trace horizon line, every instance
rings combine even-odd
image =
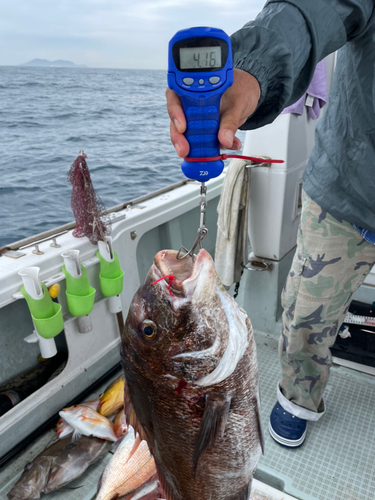
[[[26,63],[16,64],[10,65],[12,64],[1,64],[0,62],[0,67],[21,67],[25,69],[36,69],[34,68],[41,69],[106,69],[129,70],[152,71],[168,71],[168,68],[140,68],[108,67],[96,67],[84,65],[82,66],[78,65],[74,66],[25,66]]]

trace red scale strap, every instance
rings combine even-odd
[[[225,160],[229,158],[236,158],[241,159],[248,160],[260,163],[284,163],[284,160],[277,160],[273,159],[261,158],[246,156],[242,155],[222,154],[220,155],[215,157],[205,158],[192,158],[186,157],[183,159],[187,162],[207,162],[219,160]]]

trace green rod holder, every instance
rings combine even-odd
[[[62,270],[66,278],[66,295],[69,312],[75,317],[87,316],[93,309],[96,290],[90,286],[86,270],[81,263],[80,267],[82,275],[78,278],[75,278],[67,272],[65,264],[63,265]]]
[[[77,325],[80,333],[89,333],[92,329],[92,323],[89,315],[94,307],[95,294],[96,290],[90,286],[86,269],[80,263],[78,250],[69,250],[61,254],[64,259],[65,265],[61,268],[66,278],[66,295],[68,308],[73,317],[77,317]]]
[[[122,311],[122,305],[120,295],[123,289],[124,272],[121,268],[117,254],[113,249],[112,244],[112,238],[108,235],[105,242],[99,241],[98,246],[99,250],[95,253],[100,262],[100,276],[99,274],[101,289],[104,296],[109,298],[108,303],[109,309],[111,313],[118,313]]]
[[[45,339],[51,339],[59,334],[63,330],[64,326],[63,318],[60,304],[53,302],[44,283],[37,283],[41,288],[41,296],[37,298],[35,293],[33,298],[26,290],[25,285],[21,286],[20,290],[28,305],[37,333]],[[37,268],[39,273],[39,268]]]

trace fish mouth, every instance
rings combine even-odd
[[[198,291],[204,288],[206,293],[215,288],[216,276],[213,260],[206,250],[201,249],[196,257],[189,256],[181,260],[176,259],[178,252],[174,250],[165,250],[158,252],[154,258],[154,273],[157,279],[161,279],[160,284],[166,289],[180,297],[182,296],[189,299],[198,294]],[[165,277],[169,277],[169,279],[162,280]]]

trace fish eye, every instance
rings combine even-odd
[[[157,333],[157,327],[155,323],[150,320],[146,320],[142,322],[141,328],[142,332],[146,338],[151,339],[155,337]]]
[[[68,450],[76,448],[79,445],[76,443],[71,443],[64,447],[65,450]]]
[[[24,468],[25,471],[27,471],[31,469],[32,465],[32,463],[28,463]]]

